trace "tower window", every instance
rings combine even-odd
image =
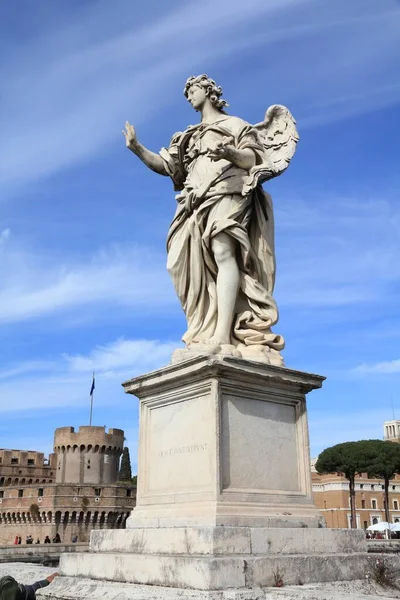
[[[22,489],[18,490],[18,497],[21,498],[23,497],[23,493],[24,491],[25,490]]]
[[[44,492],[43,488],[39,488],[38,491],[38,496],[41,497],[43,496],[43,492]]]
[[[95,497],[96,496],[100,496],[101,494],[101,488],[94,488]]]

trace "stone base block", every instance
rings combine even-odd
[[[366,542],[362,531],[333,530],[329,529],[280,529],[241,527],[138,529],[122,531],[92,531],[90,548],[91,552],[79,555],[62,555],[59,569],[64,576],[105,580],[117,582],[207,591],[230,590],[243,590],[265,586],[273,586],[278,572],[288,584],[352,579],[365,576]]]
[[[323,528],[316,529],[298,528],[293,529],[238,527],[189,527],[187,528],[175,528],[116,530],[96,530],[91,533],[90,550],[95,553],[109,553],[122,552],[130,554],[187,555],[251,555],[322,554],[366,552],[367,548],[364,532],[360,530],[331,529]]]
[[[62,575],[129,583],[137,583],[155,586],[208,591],[233,589],[240,590],[274,585],[277,574],[289,585],[308,583],[358,579],[365,577],[368,553],[339,554],[281,555],[272,554],[268,556],[194,556],[140,555],[115,553],[85,553],[75,560],[73,555],[66,556],[61,565]]]

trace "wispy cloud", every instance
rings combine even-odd
[[[400,374],[400,359],[395,359],[393,360],[385,361],[369,364],[362,364],[352,369],[351,372],[352,374],[364,376],[373,375],[383,375]]]
[[[172,287],[165,269],[165,257],[155,254],[147,248],[133,245],[116,245],[102,249],[93,255],[69,256],[36,252],[16,242],[9,245],[0,255],[0,323],[12,323],[25,321],[82,306],[105,306],[113,305],[115,309],[122,306],[149,308],[157,306],[167,308],[173,301]]]
[[[121,407],[124,403],[124,394],[120,384],[125,380],[169,363],[173,350],[180,345],[178,341],[165,342],[144,339],[140,340],[119,339],[96,347],[86,355],[63,355],[41,362],[29,361],[9,365],[0,372],[0,412],[4,413],[37,409],[55,408],[55,399],[58,410],[64,407],[81,405],[83,396],[88,395],[92,371],[96,371],[96,405],[113,406],[118,396]]]
[[[122,122],[129,116],[137,123],[163,109],[182,82],[182,74],[212,66],[236,53],[253,48],[262,48],[267,56],[273,44],[300,36],[295,53],[285,50],[273,53],[273,60],[262,61],[263,79],[278,80],[278,88],[289,102],[296,102],[300,89],[305,119],[309,108],[313,118],[320,118],[309,99],[324,113],[324,119],[335,118],[345,110],[364,110],[362,98],[369,96],[366,104],[370,110],[383,98],[397,101],[400,96],[391,78],[396,67],[400,13],[390,0],[382,0],[379,13],[372,3],[357,0],[353,9],[343,0],[337,1],[334,11],[327,0],[316,3],[309,0],[249,0],[245,3],[205,0],[200,4],[185,4],[171,10],[160,19],[137,27],[131,3],[118,2],[123,13],[122,26],[118,10],[110,11],[110,3],[100,2],[72,17],[67,14],[51,24],[45,33],[39,31],[31,42],[29,55],[17,51],[10,53],[11,59],[0,71],[3,83],[0,152],[0,184],[5,189],[39,179],[67,166],[106,151],[118,138]],[[306,45],[300,37],[311,29],[317,36]],[[299,70],[297,62],[310,67]],[[333,67],[338,76],[332,80],[331,73]],[[256,94],[257,85],[255,80],[252,84]]]

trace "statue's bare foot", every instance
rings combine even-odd
[[[221,344],[221,347],[220,354],[232,356],[241,357],[241,353],[238,351],[237,347],[231,344]]]
[[[255,361],[273,365],[278,366],[284,366],[283,358],[279,351],[273,349],[263,345],[251,345],[247,346],[243,345],[240,345],[239,349],[242,357]]]
[[[220,342],[212,338],[211,339],[207,339],[190,343],[187,347],[187,349],[192,351],[204,353],[215,354],[219,352],[221,348]]]

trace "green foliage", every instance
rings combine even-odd
[[[130,459],[129,451],[128,447],[124,447],[122,456],[120,469],[119,476],[119,481],[126,482],[131,482],[132,476],[131,464]]]
[[[400,471],[400,444],[394,442],[377,440],[373,440],[374,444],[375,455],[367,470],[368,476],[372,478],[393,479],[394,475]]]
[[[329,473],[340,472],[344,474],[347,479],[353,479],[356,474],[368,472],[377,454],[377,445],[381,443],[387,443],[380,440],[362,440],[355,442],[347,442],[335,445],[324,450],[319,456],[315,466],[318,473]]]
[[[349,481],[352,527],[355,527],[355,475],[363,473],[367,473],[370,478],[380,478],[384,480],[385,508],[385,520],[389,522],[389,482],[400,469],[400,444],[379,440],[362,440],[355,442],[347,442],[327,448],[319,456],[315,466],[317,472],[321,474],[338,472],[343,473]]]
[[[137,487],[137,475],[133,476],[131,479],[131,483],[135,486]]]

